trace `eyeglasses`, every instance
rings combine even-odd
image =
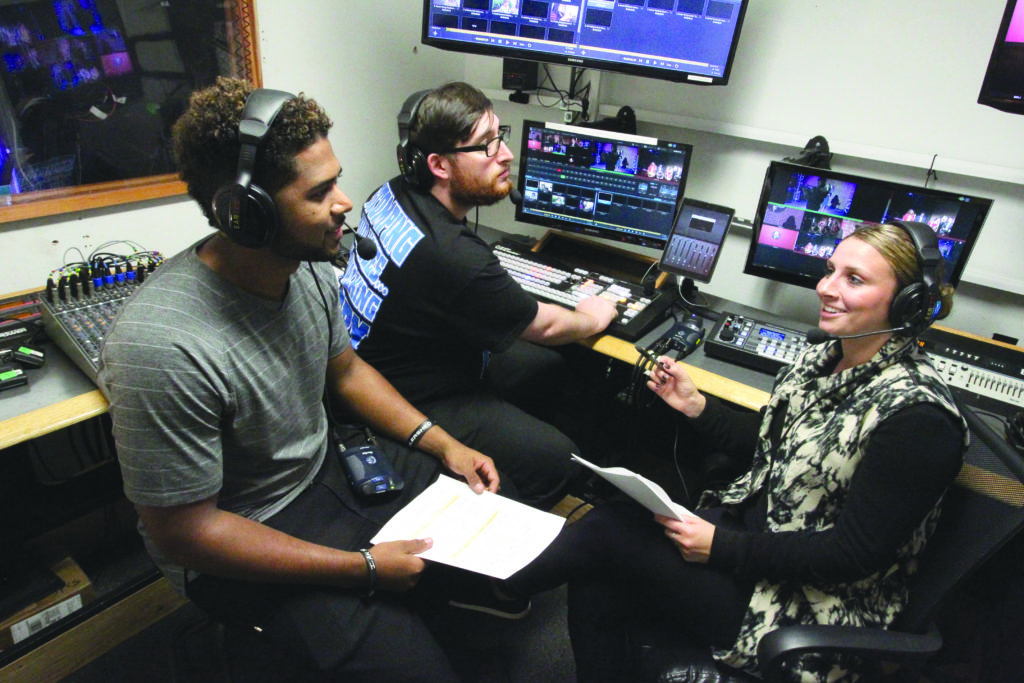
[[[501,143],[508,144],[511,138],[511,126],[503,125],[498,128],[499,133],[497,137],[492,138],[481,144],[452,148],[443,153],[469,152],[484,151],[487,157],[493,157],[497,155],[500,149]]]

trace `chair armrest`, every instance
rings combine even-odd
[[[934,623],[930,623],[927,632],[919,634],[878,628],[818,625],[804,625],[780,628],[764,636],[758,646],[759,669],[766,680],[771,681],[782,680],[783,666],[787,660],[805,653],[843,653],[857,655],[877,662],[894,662],[917,661],[922,662],[941,648],[942,639]]]

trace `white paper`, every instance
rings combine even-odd
[[[565,520],[559,516],[538,510],[489,492],[477,494],[465,483],[444,475],[396,514],[372,540],[373,544],[390,541],[431,538],[434,546],[420,554],[422,558],[462,568],[501,579],[507,578],[533,560],[557,536]]]
[[[691,512],[683,506],[675,503],[659,485],[642,476],[622,467],[603,468],[593,464],[574,454],[573,459],[592,470],[635,500],[652,512],[663,516],[680,520],[687,516],[694,516]]]

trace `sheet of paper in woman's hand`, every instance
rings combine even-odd
[[[642,476],[622,467],[615,467],[603,468],[593,464],[576,455],[572,455],[574,460],[587,467],[631,497],[652,512],[669,518],[680,519],[694,514],[686,508],[674,502],[658,484]]]

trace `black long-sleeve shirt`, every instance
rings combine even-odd
[[[962,434],[954,417],[934,404],[920,404],[901,409],[879,424],[869,439],[865,453],[852,478],[843,510],[832,527],[821,531],[764,532],[765,509],[763,493],[746,516],[747,532],[717,527],[708,563],[732,572],[740,579],[809,582],[846,582],[859,580],[891,565],[900,546],[907,541],[955,477],[961,465]],[[734,411],[710,397],[706,409],[692,424],[728,454],[748,458],[755,448],[763,414]]]

